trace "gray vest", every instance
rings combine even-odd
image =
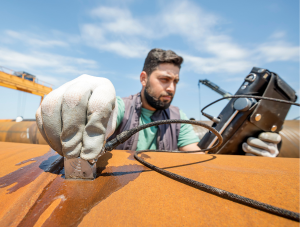
[[[123,119],[117,130],[114,133],[108,140],[108,141],[116,137],[119,133],[133,128],[139,126],[139,117],[140,119],[142,105],[141,100],[141,95],[139,92],[138,94],[130,96],[126,98],[122,98],[124,102],[125,106],[125,111]],[[179,135],[180,129],[180,124],[167,124],[163,125],[159,125],[157,132],[157,150],[178,150],[177,143]],[[151,120],[154,121],[172,119],[180,119],[180,115],[179,108],[171,105],[168,109],[164,110],[159,110],[155,111],[151,117]],[[121,144],[115,149],[122,150],[136,150],[137,146],[139,133],[137,133],[122,144]]]

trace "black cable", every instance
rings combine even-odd
[[[147,124],[141,125],[132,129],[125,131],[124,131],[111,140],[106,143],[101,155],[107,151],[111,151],[117,147],[119,145],[123,143],[136,133],[146,128],[163,124],[180,123],[192,124],[196,125],[201,126],[209,130],[213,133],[218,137],[218,143],[211,148],[205,149],[200,150],[203,151],[209,151],[218,147],[222,144],[223,140],[222,136],[221,136],[217,130],[210,126],[204,123],[198,121],[186,120],[175,119],[171,120],[163,120],[151,122]],[[197,152],[199,151],[187,151],[183,153],[190,153]],[[164,151],[167,152],[174,152],[172,151]]]
[[[203,111],[208,107],[224,99],[231,98],[249,98],[260,99],[265,100],[278,102],[288,104],[299,106],[300,106],[300,104],[294,102],[283,100],[273,98],[257,96],[245,95],[231,95],[233,96],[229,96],[221,98],[207,105],[203,108],[202,108],[201,112],[203,115]]]
[[[137,156],[144,152],[174,152],[174,151],[154,150],[142,150],[140,151],[136,151],[134,155],[135,159],[141,163],[149,168],[154,170],[164,175],[180,182],[184,183],[193,187],[218,196],[235,202],[267,212],[272,214],[286,218],[292,220],[300,222],[300,214],[295,212],[280,208],[245,197],[199,182],[167,171],[149,163]],[[204,127],[208,129],[215,134],[218,138],[218,143],[211,148],[200,150],[203,151],[208,151],[214,149],[218,147],[222,144],[223,140],[222,136],[213,128],[203,123],[198,121],[182,120],[174,119],[176,120],[167,120],[157,121],[142,125],[127,131],[125,131],[116,136],[114,139],[106,143],[104,148],[101,152],[100,155],[106,152],[115,149],[119,144],[123,143],[127,140],[133,135],[139,131],[149,127],[156,126],[161,124],[178,123],[182,123],[198,125]],[[204,107],[201,111],[203,114],[203,110],[215,103],[224,99],[231,98],[253,98],[266,100],[273,101],[300,106],[300,104],[288,101],[271,98],[257,96],[241,95],[235,95],[233,96],[225,97],[217,100],[210,104]],[[175,151],[176,153],[189,153],[200,152],[199,151]]]
[[[151,164],[147,162],[138,156],[138,154],[146,152],[169,152],[171,151],[151,150],[142,150],[140,151],[136,151],[134,154],[135,159],[141,163],[149,168],[166,176],[173,179],[201,190],[232,201],[263,211],[279,216],[292,220],[299,222],[300,214],[295,212],[280,208],[264,203],[242,196],[220,189],[188,178],[182,176],[168,171]],[[180,153],[188,153],[186,152],[177,152]]]

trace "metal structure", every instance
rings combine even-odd
[[[75,181],[65,180],[63,176],[63,159],[46,145],[41,145],[0,142],[0,204],[0,226],[149,226],[275,226],[299,226],[298,222],[293,221],[276,216],[218,197],[168,178],[143,166],[133,158],[133,151],[115,151],[106,154],[97,161],[97,178],[93,181]],[[145,160],[155,165],[181,175],[228,191],[295,212],[299,212],[299,159],[287,158],[269,158],[221,155],[147,153],[142,155]]]
[[[224,97],[231,96],[232,94],[228,92],[227,92],[219,87],[219,86],[210,81],[206,79],[204,80],[199,80],[199,83],[201,83],[206,86],[210,88]],[[230,98],[229,99],[230,101]]]
[[[32,144],[43,144],[47,145],[47,143],[44,139],[40,133],[38,129],[35,121],[24,121],[20,122],[10,121],[5,121],[1,122],[0,120],[0,141],[5,142],[27,143]]]
[[[17,122],[9,120],[0,121],[0,141],[5,142],[27,143],[36,144],[47,144],[40,133],[38,129],[35,121],[29,121]],[[290,157],[299,158],[300,156],[300,120],[286,120],[280,133],[282,140],[282,145],[279,157]],[[207,131],[207,129],[197,126],[193,126],[196,133],[200,139],[202,138]],[[211,124],[212,122],[203,121],[204,123]]]
[[[282,146],[279,155],[279,157],[293,157],[300,158],[300,121],[298,120],[287,120],[284,122],[283,129],[278,133],[281,135],[282,141]]]
[[[0,86],[1,86],[21,91],[29,93],[36,95],[41,96],[41,103],[43,99],[45,95],[46,95],[52,91],[52,86],[45,86],[43,81],[42,84],[38,83],[36,77],[28,73],[24,72],[18,73],[4,67],[0,67]]]

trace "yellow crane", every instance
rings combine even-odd
[[[1,86],[21,91],[29,93],[36,95],[41,96],[41,103],[45,95],[49,94],[52,90],[52,86],[46,86],[42,84],[38,83],[36,77],[28,73],[24,72],[17,73],[12,70],[0,66],[0,86]],[[5,72],[5,71],[9,71],[10,73]]]

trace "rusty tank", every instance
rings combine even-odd
[[[286,120],[284,124],[282,129],[279,134],[281,135],[282,139],[282,146],[279,155],[279,157],[294,157],[299,158],[300,156],[300,121],[298,120]]]
[[[16,122],[12,120],[7,120],[3,121],[0,121],[0,141],[7,142],[27,143],[34,144],[43,144],[47,145],[47,143],[43,138],[38,129],[35,121],[31,120],[28,121]]]
[[[10,120],[6,120],[2,122],[0,120],[0,141],[5,142],[29,143],[34,144],[47,144],[40,133],[35,122],[36,121],[27,121],[17,122]],[[279,157],[289,157],[300,158],[300,127],[299,120],[286,120],[284,124],[283,128],[280,132],[282,139],[282,144],[280,152]],[[195,132],[200,139],[204,136],[207,131],[207,129],[197,126],[193,126]],[[204,121],[204,123],[211,125],[212,122]]]
[[[39,132],[34,121],[15,122],[7,120],[0,122],[0,168],[0,226],[100,226],[134,226],[140,225],[151,226],[195,226],[299,226],[299,223],[280,217],[228,200],[213,195],[166,177],[144,166],[135,160],[133,156],[134,151],[125,151],[115,150],[102,156],[97,163],[97,178],[93,181],[87,181],[65,180],[64,175],[63,158],[50,148],[46,143]],[[233,193],[299,213],[299,121],[285,121],[283,129],[280,133],[282,137],[282,146],[279,158],[250,157],[234,155],[215,155],[150,153],[142,154],[142,158],[159,167],[175,173]],[[205,131],[195,128],[199,130],[199,135],[204,135]]]
[[[20,143],[0,142],[0,196],[0,226],[138,226],[267,226],[299,226],[299,223],[258,210],[224,199],[194,188],[164,176],[142,165],[134,159],[132,151],[123,151],[115,150],[102,156],[97,163],[97,178],[93,181],[64,180],[63,158],[46,145]],[[142,154],[142,158],[155,165],[177,174],[253,199],[299,213],[299,158],[277,158],[251,157],[232,155],[213,155],[158,153],[152,153]]]

